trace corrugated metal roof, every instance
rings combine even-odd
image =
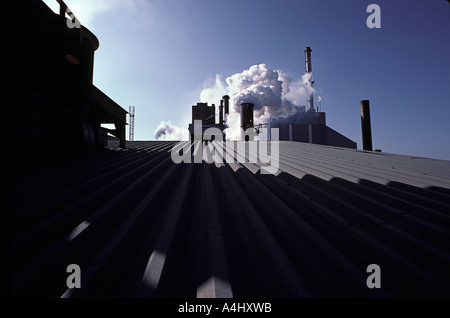
[[[258,173],[259,165],[251,163],[173,164],[170,151],[176,142],[138,141],[128,143],[128,149],[111,148],[75,160],[24,169],[20,166],[12,170],[10,227],[11,237],[11,287],[14,296],[83,297],[366,297],[450,296],[450,162],[446,161],[291,142],[280,142],[279,172],[275,175]],[[81,269],[81,289],[67,289],[68,264],[78,264]],[[368,264],[378,264],[381,270],[381,288],[368,288],[366,282],[369,275],[366,271]]]

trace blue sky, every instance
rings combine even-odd
[[[322,110],[326,112],[327,125],[358,143],[358,148],[362,148],[359,100],[370,99],[371,107],[373,146],[387,152],[437,158],[450,160],[450,3],[445,0],[338,0],[135,0],[65,0],[78,19],[99,38],[100,46],[95,55],[94,84],[127,110],[130,105],[136,105],[135,140],[152,140],[160,121],[168,121],[186,129],[191,117],[191,106],[199,102],[201,90],[213,86],[217,73],[222,80],[253,65],[263,63],[275,70],[281,70],[294,80],[299,80],[304,72],[304,48],[309,45],[312,49],[312,64],[315,81],[315,97],[322,96]],[[373,2],[381,7],[381,29],[370,29],[366,26],[367,6]],[[207,101],[219,104],[220,99]]]

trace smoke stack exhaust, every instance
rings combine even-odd
[[[360,102],[361,120],[362,140],[363,146],[363,150],[373,151],[372,150],[372,141],[371,130],[370,111],[369,100],[361,100]]]
[[[310,84],[307,88],[308,98],[308,111],[313,112],[314,112],[314,104],[313,97],[312,86],[314,82],[312,79],[312,74],[311,51],[312,51],[310,47],[306,47],[304,53],[305,51],[305,67],[306,73],[310,73],[309,80]]]

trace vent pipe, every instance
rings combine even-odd
[[[304,53],[305,51],[305,69],[306,73],[310,73],[312,72],[311,57],[311,51],[312,51],[310,47],[306,47]]]
[[[241,126],[243,135],[241,136],[241,140],[246,141],[253,141],[254,136],[252,128],[254,127],[253,116],[253,112],[254,104],[252,103],[242,103],[240,106],[241,123],[240,127]]]
[[[223,124],[224,123],[223,116],[224,118],[223,113],[223,108],[224,108],[223,104],[224,100],[223,99],[220,101],[219,112],[219,124]]]
[[[369,100],[361,100],[360,102],[361,120],[362,140],[363,146],[363,150],[373,151],[372,150],[372,141],[371,130],[370,111]]]
[[[225,95],[221,98],[224,100],[225,112],[224,110],[225,115],[228,115],[229,113],[229,101],[230,97],[227,95]]]
[[[312,79],[312,75],[311,52],[312,51],[310,47],[306,47],[304,53],[305,51],[305,67],[306,73],[310,73],[309,79],[310,83],[311,84],[307,87],[308,99],[308,111],[313,112],[315,111],[313,97],[312,86],[314,82]]]

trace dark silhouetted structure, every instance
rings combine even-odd
[[[276,118],[271,118],[270,123],[270,128],[279,128],[279,140],[304,142],[309,143],[333,146],[356,149],[357,144],[348,138],[334,130],[326,125],[326,120],[325,113],[314,111],[309,112],[304,111],[304,107],[298,107],[300,110],[294,115],[286,118],[282,117]]]
[[[125,147],[125,139],[126,111],[96,87],[93,84],[94,53],[99,46],[99,42],[95,35],[83,26],[66,18],[67,8],[63,1],[58,1],[60,5],[60,15],[56,14],[41,1],[12,1],[9,14],[10,44],[8,48],[10,52],[8,63],[12,72],[8,80],[11,97],[9,106],[10,116],[10,141],[26,140],[43,154],[55,153],[76,154],[89,145],[102,146],[106,145],[108,132],[120,139],[120,146]],[[109,130],[101,127],[101,124],[115,124],[115,129]]]
[[[224,95],[223,97],[222,95],[222,99],[224,100],[225,109],[224,112],[225,110],[225,115],[228,115],[229,113],[229,101],[230,97],[228,95]]]
[[[369,100],[364,100],[360,101],[361,118],[362,140],[363,146],[363,150],[367,150],[371,151],[373,150],[372,143],[371,128],[370,113],[370,109]]]
[[[241,138],[242,141],[253,141],[252,138],[253,140],[252,134],[248,134],[244,133],[249,131],[247,130],[250,129],[254,127],[254,118],[253,114],[254,108],[254,104],[252,103],[242,103],[240,106],[240,117],[241,115],[240,126],[242,135]]]
[[[216,123],[216,114],[215,110],[216,108],[214,104],[210,106],[206,103],[197,103],[197,105],[192,106],[192,123],[188,127],[190,134],[190,140],[210,140],[210,138],[203,133],[209,128],[217,128],[221,132],[223,137],[222,140],[225,141],[225,135],[223,132],[226,127],[224,123],[223,110],[223,100],[221,100],[221,104],[219,107],[219,123]],[[195,135],[194,121],[199,119],[202,123],[201,132],[201,137]],[[225,109],[227,109],[227,100],[225,100]]]
[[[254,105],[253,103],[242,103],[240,107],[240,113],[241,117],[240,126],[244,131],[248,129],[249,128],[254,127],[253,113]]]

